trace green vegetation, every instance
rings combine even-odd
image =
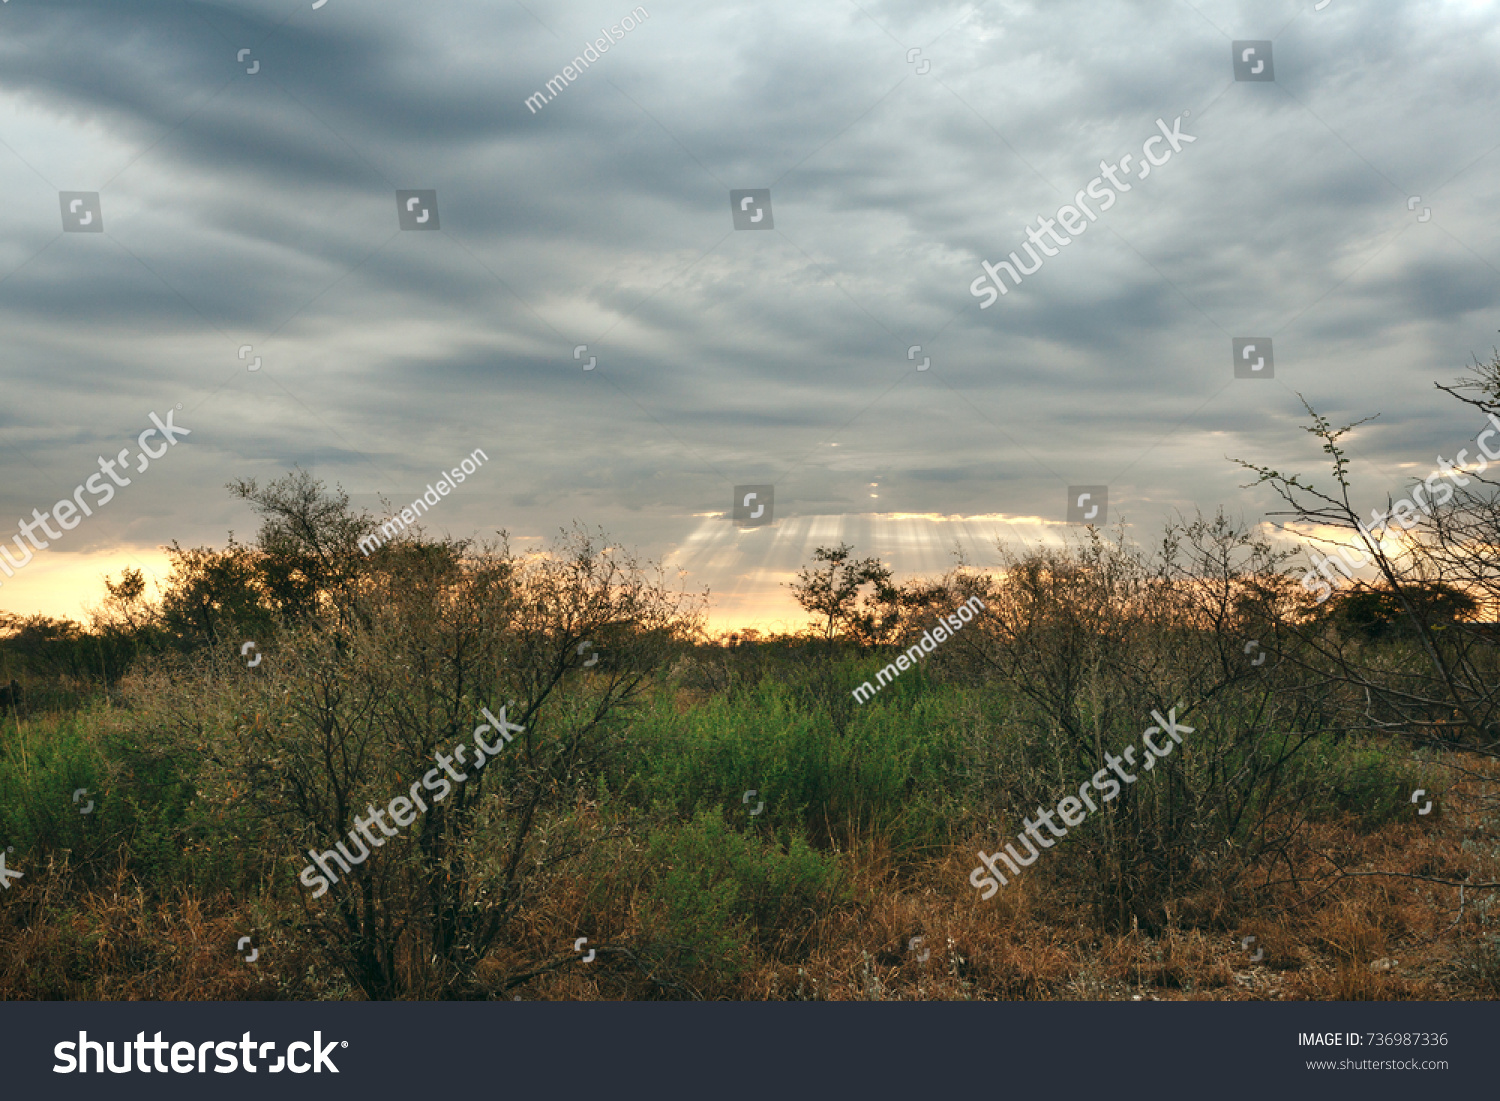
[[[1172,524],[1155,554],[1092,528],[1070,547],[1007,556],[990,572],[959,561],[946,576],[896,583],[886,566],[847,547],[819,548],[792,588],[814,619],[803,636],[712,640],[700,629],[704,597],[679,592],[597,532],[566,531],[544,553],[426,538],[414,528],[367,557],[355,548],[373,521],[306,475],[231,487],[263,520],[254,543],[171,551],[175,570],[159,601],[133,572],[117,580],[88,628],[37,617],[0,622],[0,834],[23,878],[0,908],[0,997],[512,997],[817,997],[888,989],[871,968],[910,976],[906,945],[941,928],[947,943],[911,996],[1059,996],[1076,979],[1057,958],[1093,959],[1108,941],[1141,982],[1184,937],[1225,939],[1248,920],[1288,922],[1278,959],[1330,958],[1334,977],[1303,996],[1388,996],[1348,969],[1393,939],[1462,944],[1447,973],[1460,991],[1493,991],[1500,640],[1478,614],[1500,605],[1500,568],[1474,548],[1499,544],[1496,503],[1483,482],[1457,495],[1393,556],[1375,547],[1381,578],[1320,603],[1263,535],[1221,515]],[[1086,781],[1169,710],[1191,730],[1177,751],[1091,816],[990,904],[966,880],[977,854]],[[502,705],[521,733],[315,895],[300,870],[413,785]],[[1314,418],[1340,487],[1330,494],[1256,467],[1312,520],[1351,518],[1341,432]],[[865,704],[851,691],[974,595],[985,611]],[[252,930],[267,940],[266,965],[252,973],[215,946]],[[1182,990],[1226,980],[1201,952]],[[239,648],[253,637],[262,660],[251,668]],[[1416,788],[1437,810],[1418,819]]]

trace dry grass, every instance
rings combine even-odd
[[[1223,898],[1187,898],[1174,908],[1177,921],[1160,935],[1099,935],[1086,911],[1068,904],[1041,864],[984,903],[966,881],[973,845],[953,853],[943,862],[900,876],[877,844],[865,843],[846,856],[853,872],[856,904],[822,918],[810,957],[796,965],[763,960],[728,996],[744,999],[877,1000],[1439,1000],[1495,997],[1495,988],[1465,975],[1459,965],[1481,934],[1471,893],[1461,915],[1457,888],[1396,877],[1333,878],[1327,856],[1335,856],[1346,869],[1495,880],[1500,862],[1463,849],[1463,840],[1482,835],[1479,814],[1453,811],[1414,823],[1400,822],[1366,834],[1341,823],[1315,826],[1295,858],[1300,881],[1276,883],[1252,895],[1253,905],[1235,922]],[[576,967],[531,985],[528,998],[621,997],[611,982]],[[1496,777],[1494,763],[1470,760],[1466,764]],[[1462,784],[1449,795],[1455,803],[1466,793]]]
[[[230,898],[199,898],[182,891],[167,899],[149,900],[132,878],[119,871],[105,888],[84,890],[70,896],[67,868],[36,869],[34,885],[9,902],[0,926],[0,1000],[266,1000],[317,996],[327,991],[298,979],[308,971],[305,953],[290,937],[267,932],[250,905]],[[248,934],[254,941],[242,954],[235,946]],[[242,957],[258,949],[258,956],[249,964]],[[48,920],[27,920],[46,913]]]
[[[1480,898],[1434,882],[1381,876],[1334,879],[1330,857],[1349,870],[1500,880],[1500,859],[1473,841],[1486,837],[1476,780],[1450,791],[1445,812],[1365,833],[1343,824],[1317,824],[1292,856],[1296,881],[1278,866],[1275,882],[1237,898],[1191,897],[1178,900],[1161,935],[1102,935],[1043,862],[984,903],[966,881],[978,840],[929,865],[898,870],[878,838],[864,838],[841,856],[850,877],[851,899],[794,931],[805,952],[755,960],[734,982],[719,985],[660,967],[645,948],[637,900],[639,845],[622,837],[600,847],[588,874],[553,877],[505,944],[482,963],[476,976],[492,997],[533,1000],[698,997],[755,1000],[1434,1000],[1496,997],[1500,992],[1500,962],[1472,965],[1482,932]],[[122,872],[103,888],[76,891],[66,866],[37,870],[11,891],[0,914],[0,999],[249,999],[354,997],[290,931],[296,900],[174,897],[152,901]],[[247,932],[258,935],[259,960],[245,964],[234,945]],[[591,964],[570,948],[582,934],[601,952]],[[1470,761],[1493,782],[1500,771],[1493,762]]]

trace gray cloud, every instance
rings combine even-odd
[[[617,0],[551,6],[504,3],[104,3],[10,0],[0,41],[0,306],[9,339],[0,355],[0,518],[49,505],[141,429],[148,413],[182,402],[192,444],[74,534],[69,549],[218,539],[250,522],[222,485],[303,465],[347,486],[362,505],[405,500],[476,445],[495,460],[430,518],[452,533],[548,534],[578,517],[656,556],[694,563],[695,580],[742,594],[767,590],[819,541],[844,531],[907,570],[939,568],[952,541],[945,523],[890,520],[892,513],[1061,519],[1069,484],[1109,483],[1112,507],[1147,533],[1175,508],[1226,506],[1255,520],[1275,504],[1223,456],[1317,469],[1297,392],[1335,419],[1386,413],[1352,445],[1373,497],[1473,436],[1470,419],[1431,387],[1493,344],[1500,259],[1493,209],[1496,14],[1489,4],[1206,4],[647,4],[651,15],[536,114],[522,102],[632,6]],[[1096,175],[1182,114],[1195,140],[991,308],[982,311],[968,284]],[[741,533],[720,519],[735,483],[776,483],[777,529]],[[100,190],[105,234],[60,234],[57,190]],[[1273,336],[1276,379],[1233,380],[1230,337]],[[1274,39],[1275,83],[1233,81],[1231,39]],[[775,230],[733,231],[728,190],[771,187]],[[394,191],[436,188],[441,231],[399,232]],[[1018,535],[998,519],[964,531],[970,546]],[[244,343],[264,361],[255,373],[236,354]]]

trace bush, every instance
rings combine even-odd
[[[785,842],[734,832],[718,815],[704,809],[687,822],[658,828],[650,834],[646,853],[652,871],[636,901],[649,951],[658,961],[693,974],[698,980],[733,981],[761,951],[782,960],[804,956],[818,917],[838,899],[841,877],[836,857],[815,852],[798,833],[787,833]]]
[[[909,857],[947,842],[954,820],[945,811],[959,762],[961,693],[935,693],[917,697],[902,706],[859,706],[842,737],[826,706],[805,704],[795,686],[767,679],[742,692],[714,697],[680,716],[664,696],[649,715],[641,715],[631,728],[627,758],[619,768],[617,789],[640,808],[667,803],[685,818],[704,808],[728,812],[746,823],[801,830],[820,844],[849,839],[863,831],[885,832],[894,851]],[[766,811],[752,818],[748,812],[764,800]],[[746,806],[743,794],[752,789],[758,793]]]
[[[1432,796],[1435,783],[1422,779],[1409,757],[1389,747],[1323,735],[1310,744],[1293,765],[1286,783],[1308,818],[1322,821],[1340,815],[1350,815],[1362,830],[1373,830],[1388,822],[1412,814],[1411,794],[1415,789],[1425,787]]]
[[[121,864],[158,887],[172,880],[206,881],[220,871],[217,862],[205,863],[204,853],[188,853],[195,828],[194,789],[175,760],[146,752],[108,729],[113,721],[107,711],[99,708],[84,712],[34,719],[24,724],[7,724],[0,738],[0,837],[38,863],[46,855],[71,853],[70,865],[89,882]]]
[[[581,531],[545,551],[517,557],[506,549],[434,544],[384,558],[381,572],[363,578],[328,620],[266,636],[266,663],[252,672],[232,645],[156,660],[130,684],[132,730],[140,743],[195,763],[194,782],[219,828],[282,863],[281,881],[309,903],[302,929],[324,956],[370,997],[477,995],[476,967],[531,900],[530,883],[551,862],[544,825],[596,776],[619,737],[624,713],[690,622],[679,599],[627,556]],[[352,851],[365,852],[355,821],[403,795],[424,774],[438,774],[439,755],[469,741],[487,706],[500,711],[522,736],[481,769],[455,770],[453,782],[371,858],[356,855],[335,881],[292,883],[308,849],[327,850],[353,833]],[[603,653],[597,666],[581,657],[585,640]]]

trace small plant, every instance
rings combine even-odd
[[[758,952],[795,958],[803,950],[817,915],[837,899],[841,879],[836,858],[815,852],[801,837],[792,835],[784,848],[775,841],[733,832],[717,814],[704,810],[687,823],[666,826],[653,832],[647,846],[649,865],[656,870],[636,904],[643,911],[643,930],[654,957],[703,979],[729,981],[741,974]]]

